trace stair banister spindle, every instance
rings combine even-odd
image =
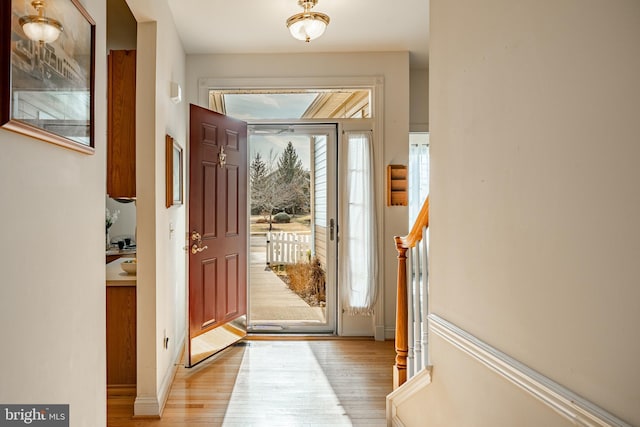
[[[421,265],[420,246],[419,241],[415,247],[411,249],[413,253],[412,259],[414,260],[413,276],[411,277],[413,296],[413,313],[411,326],[413,326],[414,354],[414,375],[422,369],[422,334],[421,327],[422,323],[421,312],[421,292],[420,279],[422,266]]]
[[[428,290],[428,278],[429,274],[428,263],[428,241],[427,228],[424,227],[420,246],[422,247],[421,260],[421,279],[420,283],[422,300],[421,299],[422,337],[422,350],[423,366],[425,367],[429,366],[428,349],[428,303],[429,299]]]
[[[411,378],[415,373],[415,338],[413,325],[415,320],[414,301],[414,283],[413,279],[414,275],[414,248],[409,248],[407,251],[407,325],[408,323],[407,332],[408,351],[407,358],[407,379]]]

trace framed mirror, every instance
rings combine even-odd
[[[94,152],[95,23],[79,0],[52,0],[44,1],[7,0],[0,2],[0,125],[6,129],[48,142],[89,154]]]

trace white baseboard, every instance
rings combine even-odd
[[[386,397],[386,405],[387,427],[404,427],[403,423],[397,414],[399,406],[412,397],[416,393],[423,388],[428,386],[431,382],[431,367],[427,367],[419,372],[400,387],[395,390]]]
[[[395,339],[395,328],[385,328],[384,332],[385,338],[385,340],[391,340]]]
[[[525,365],[438,316],[431,313],[429,317],[429,330],[478,361],[545,404],[576,425],[586,427],[630,427],[632,426],[596,405]]]
[[[160,403],[157,396],[137,396],[134,403],[134,418],[143,417],[160,417]]]
[[[159,414],[161,415],[163,411],[176,373],[181,360],[184,349],[185,342],[183,340],[178,347],[179,349],[174,356],[171,365],[170,369],[166,372],[161,385],[159,393],[159,401],[161,405]]]
[[[157,396],[137,396],[134,403],[134,417],[160,417],[162,413],[168,397],[170,389],[176,374],[184,349],[184,339],[179,347],[180,349],[175,355],[170,367],[165,374]]]

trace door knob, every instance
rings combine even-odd
[[[224,146],[221,146],[220,149],[219,156],[218,161],[219,159],[219,166],[222,168],[224,168],[226,164],[226,154],[224,151]]]
[[[196,254],[205,250],[208,249],[208,246],[202,246],[202,236],[198,232],[194,230],[191,235],[191,239],[196,242],[196,243],[191,246],[191,250],[192,254]]]
[[[208,247],[207,245],[203,246],[200,246],[196,244],[194,244],[191,248],[191,250],[192,254],[196,254],[208,249]]]

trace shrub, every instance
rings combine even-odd
[[[304,262],[297,262],[299,263],[291,264],[286,266],[286,273],[288,277],[289,286],[294,292],[303,297],[309,295],[309,288],[310,272],[309,264]]]
[[[292,290],[306,300],[311,297],[317,302],[326,301],[325,291],[326,285],[325,272],[318,257],[313,257],[310,262],[299,262],[295,264],[291,264],[286,266],[287,283],[291,290]]]
[[[325,293],[326,285],[325,272],[321,264],[320,260],[316,257],[314,257],[309,264],[311,268],[309,285],[311,294],[316,295],[318,301],[325,301],[326,297]]]
[[[291,219],[291,218],[287,213],[283,211],[273,216],[273,222],[276,223],[289,223]]]

